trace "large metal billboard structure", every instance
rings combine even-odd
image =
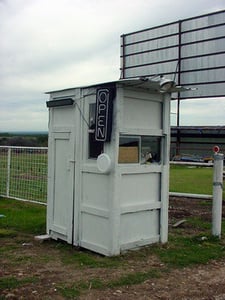
[[[125,34],[121,36],[121,78],[129,78],[133,77],[162,75],[175,80],[178,85],[195,87],[196,90],[181,93],[177,99],[216,97],[225,97],[225,10],[216,12],[187,19],[131,33]]]

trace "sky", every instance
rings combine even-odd
[[[0,115],[0,131],[48,131],[48,111],[45,104],[49,97],[44,92],[55,90],[116,80],[120,79],[120,35],[179,20],[225,9],[225,0],[219,0],[119,0],[0,0]],[[181,125],[225,125],[225,99],[196,100],[181,101]],[[171,124],[176,125],[176,103],[173,101],[171,115]]]

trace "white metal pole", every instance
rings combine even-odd
[[[165,94],[164,96],[163,109],[163,130],[164,138],[163,142],[162,161],[163,161],[161,179],[161,198],[160,221],[160,242],[165,244],[168,240],[168,213],[169,191],[169,156],[170,134],[170,117],[169,119],[170,111],[170,105],[171,95],[169,94]]]
[[[223,163],[224,155],[221,153],[215,153],[214,156],[213,180],[213,193],[212,214],[212,232],[213,236],[216,236],[220,238],[221,234],[222,214],[222,203],[223,183]]]
[[[10,195],[10,179],[11,163],[11,149],[9,146],[8,150],[7,165],[7,179],[6,192],[6,196],[9,197]]]

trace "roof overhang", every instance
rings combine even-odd
[[[159,79],[155,79],[150,77],[139,77],[141,78],[136,78],[122,79],[114,81],[99,83],[94,84],[86,86],[81,86],[51,91],[44,93],[46,94],[50,94],[52,93],[65,91],[77,89],[78,88],[83,89],[105,85],[105,86],[115,84],[128,87],[132,87],[150,90],[150,91],[154,92],[163,93],[170,93],[186,91],[192,89],[190,88],[185,88],[181,86],[177,86],[175,82],[175,81],[163,77],[159,77]]]

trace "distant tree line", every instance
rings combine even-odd
[[[0,134],[0,145],[3,146],[16,146],[35,147],[47,147],[48,145],[48,136],[47,134],[27,135],[16,135],[4,134]]]

